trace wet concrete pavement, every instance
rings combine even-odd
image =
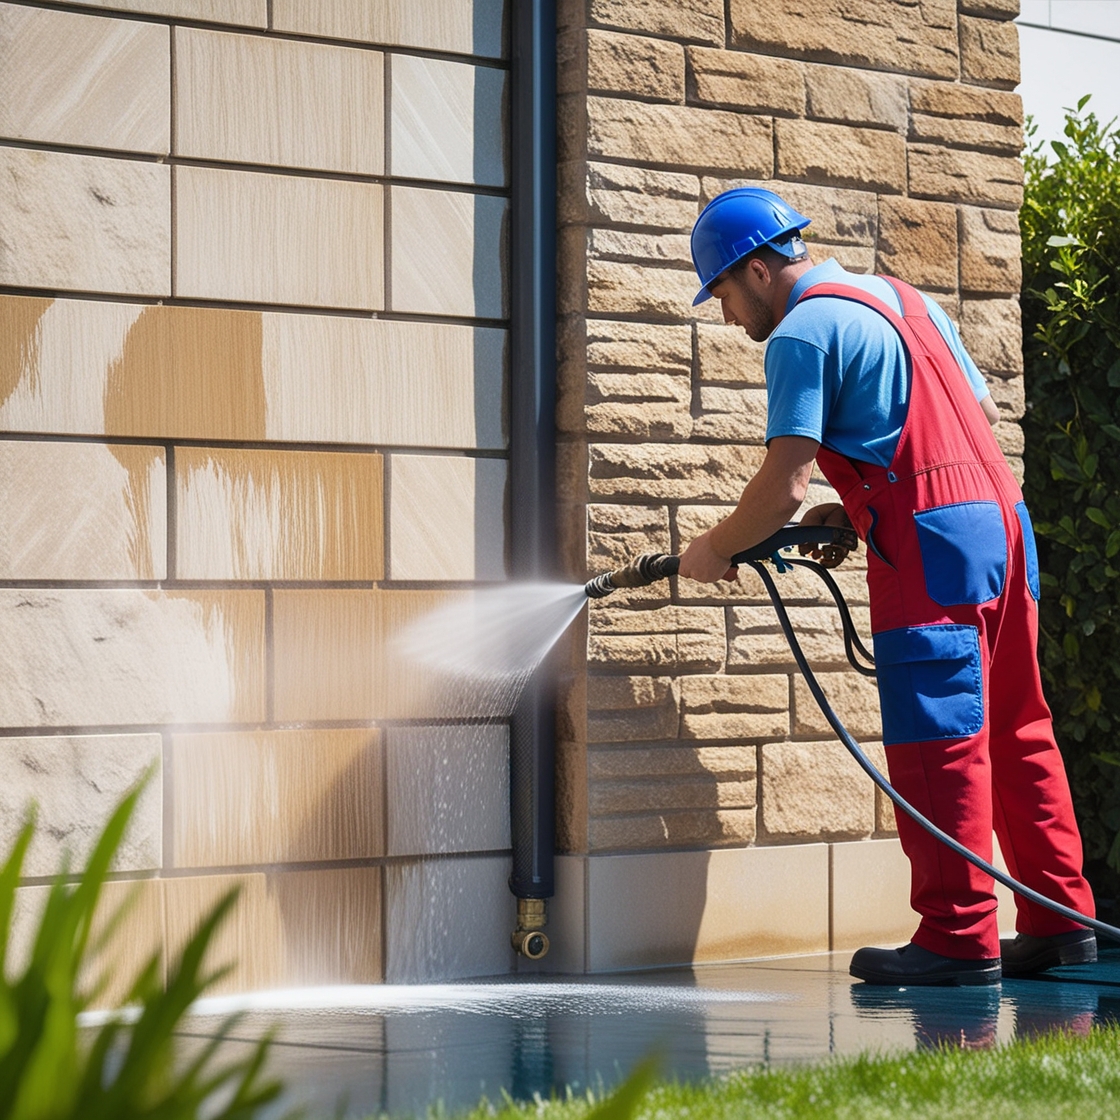
[[[787,1064],[867,1051],[901,1051],[947,1043],[977,1048],[1055,1028],[1083,1032],[1095,1023],[1120,1020],[1120,950],[1109,950],[1097,965],[1054,970],[1043,979],[1004,981],[1000,986],[976,988],[874,988],[851,980],[846,971],[850,954],[832,954],[690,969],[589,977],[509,977],[449,984],[296,990],[205,1001],[186,1023],[183,1045],[188,1050],[213,1033],[221,1017],[236,1008],[247,1012],[225,1049],[231,1055],[274,1024],[280,1028],[270,1067],[289,1086],[285,1102],[310,1105],[310,1116],[333,1116],[340,1100],[348,1117],[422,1115],[437,1102],[454,1111],[508,1094],[518,1100],[615,1084],[642,1056],[658,1051],[666,1074],[697,1079],[762,1064]]]

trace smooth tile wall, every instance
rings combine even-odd
[[[175,151],[183,157],[233,162],[380,175],[384,168],[385,143],[383,131],[384,55],[380,52],[187,28],[175,28]],[[246,87],[255,90],[252,97],[245,96]]]
[[[179,440],[347,444],[504,451],[508,441],[506,399],[506,329],[421,320],[397,321],[350,316],[233,310],[215,306],[191,307],[0,295],[0,378],[8,393],[0,402],[0,422],[7,431]]]
[[[435,51],[497,58],[505,56],[506,45],[504,0],[273,0],[273,26],[277,31],[420,48]]]
[[[507,575],[503,530],[507,517],[508,464],[506,460],[428,455],[395,455],[391,457],[392,487],[390,506],[391,578],[403,580],[501,580]]]
[[[0,4],[0,136],[35,142],[164,154],[170,149],[170,33],[166,26]]]
[[[392,308],[397,311],[459,317],[502,318],[507,315],[508,295],[500,263],[505,254],[509,203],[504,198],[428,188],[396,187],[392,188]]]
[[[383,234],[382,187],[376,184],[185,166],[175,167],[177,252],[174,277],[175,294],[187,298],[229,300],[240,302],[379,310],[383,302]]]
[[[0,440],[0,507],[7,511],[0,523],[0,580],[163,580],[167,574],[167,497],[166,452],[163,447],[137,444],[22,440]]]
[[[225,988],[382,980],[389,958],[401,977],[468,975],[509,968],[513,902],[508,890],[508,733],[505,710],[480,711],[470,695],[446,695],[394,650],[401,626],[471,583],[504,579],[508,529],[508,62],[505,0],[78,0],[48,5],[0,0],[0,502],[0,627],[0,850],[36,798],[42,824],[26,869],[47,877],[68,849],[80,861],[113,803],[145,774],[150,781],[118,861],[114,898],[139,875],[141,902],[128,921],[127,969],[154,945],[179,946],[228,888],[242,896],[212,958],[239,962]],[[23,930],[43,892],[32,883],[20,889]],[[452,952],[443,942],[448,922],[468,938]]]
[[[417,56],[397,55],[392,62],[392,171],[397,176],[503,187],[508,180],[506,130],[508,74],[503,70]]]
[[[268,24],[267,0],[74,0],[75,6],[210,22],[254,27],[264,29]]]
[[[383,578],[382,541],[382,459],[381,455],[183,447],[176,454],[177,567],[180,578],[208,580],[372,581]]]
[[[178,868],[227,867],[375,858],[385,854],[381,731],[357,728],[340,730],[294,730],[173,735],[171,742],[172,865]]]

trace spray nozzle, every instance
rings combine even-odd
[[[585,586],[585,593],[590,598],[602,598],[621,588],[636,588],[648,586],[657,581],[677,574],[680,562],[680,557],[658,553],[640,555],[623,567],[594,577]]]

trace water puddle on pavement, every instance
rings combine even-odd
[[[274,1024],[280,1026],[270,1069],[289,1083],[285,1104],[307,1103],[313,1116],[332,1116],[339,1100],[346,1102],[343,1116],[422,1116],[439,1101],[452,1112],[507,1095],[523,1100],[614,1085],[644,1056],[657,1051],[664,1075],[687,1079],[721,1075],[739,1068],[817,1060],[865,1051],[899,1051],[947,1044],[982,1048],[1055,1028],[1083,1034],[1094,1024],[1120,1020],[1120,950],[1106,950],[1097,966],[1057,970],[1046,979],[1008,981],[991,988],[875,988],[853,982],[846,972],[849,953],[598,977],[520,977],[455,983],[303,989],[207,999],[195,1006],[182,1040],[186,1053],[203,1042],[232,1010],[245,1013],[225,1048],[231,1055]]]

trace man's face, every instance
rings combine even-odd
[[[772,309],[761,293],[768,286],[769,274],[765,267],[755,268],[754,260],[734,274],[724,273],[709,286],[710,293],[720,301],[725,322],[741,326],[754,341],[762,342],[766,340],[776,325]]]

